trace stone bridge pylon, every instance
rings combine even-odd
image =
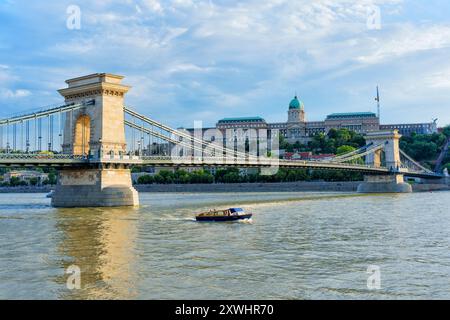
[[[410,184],[404,182],[404,174],[408,171],[402,168],[399,143],[401,136],[398,132],[398,130],[389,130],[387,131],[379,131],[368,133],[365,135],[366,144],[371,146],[375,151],[366,155],[366,164],[378,168],[383,166],[389,169],[390,173],[383,175],[367,175],[364,179],[365,181],[358,186],[358,193],[408,193],[412,192],[412,188]]]
[[[59,181],[52,199],[52,205],[58,207],[132,206],[139,204],[138,194],[132,185],[130,168],[127,163],[102,162],[103,155],[118,156],[126,153],[126,145],[124,119],[124,96],[131,87],[121,84],[122,76],[102,73],[67,80],[68,87],[58,91],[65,99],[66,104],[78,104],[83,103],[87,106],[66,113],[64,127],[63,154],[82,155],[95,160],[78,167],[62,168],[59,172]]]

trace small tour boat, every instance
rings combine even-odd
[[[199,221],[233,221],[246,219],[250,219],[253,215],[250,213],[245,213],[242,208],[231,208],[224,210],[212,210],[196,215],[196,220]]]
[[[52,198],[53,194],[54,194],[54,190],[51,190],[46,196],[46,198]]]

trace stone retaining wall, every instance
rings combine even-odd
[[[54,190],[54,186],[33,186],[35,187],[27,186],[21,186],[17,187],[0,187],[0,193],[49,193],[53,188]]]
[[[157,184],[143,185],[135,185],[136,190],[139,192],[289,192],[312,191],[329,191],[352,192],[356,192],[358,186],[361,182],[292,182],[290,183],[239,183],[217,184],[173,184],[161,185]]]
[[[413,192],[420,192],[439,191],[450,190],[450,186],[449,186],[445,184],[412,184]]]
[[[139,192],[299,192],[312,191],[345,192],[356,192],[358,185],[362,182],[294,182],[290,183],[247,183],[225,184],[174,184],[162,185],[158,184],[144,185],[134,185],[135,189]],[[0,187],[0,193],[49,193],[55,186],[43,186],[41,187]],[[433,191],[450,190],[450,186],[443,184],[412,184],[413,192],[424,192]]]

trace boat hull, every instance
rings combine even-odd
[[[206,222],[218,222],[235,221],[239,220],[250,219],[252,216],[252,214],[245,214],[243,215],[238,215],[232,216],[234,215],[228,216],[197,216],[196,219],[197,221]]]

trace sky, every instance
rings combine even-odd
[[[286,122],[289,102],[296,93],[304,103],[308,121],[320,121],[333,112],[376,111],[375,88],[380,86],[382,123],[428,122],[437,117],[439,127],[450,123],[450,0],[394,0],[318,0],[314,1],[292,0],[251,0],[245,1],[223,0],[70,0],[47,1],[35,0],[0,0],[0,117],[57,104],[63,101],[56,90],[63,88],[67,79],[98,72],[125,75],[124,83],[133,86],[126,98],[126,104],[158,121],[174,126],[192,127],[195,120],[201,120],[205,126],[212,126],[223,117],[260,116],[271,122]]]

